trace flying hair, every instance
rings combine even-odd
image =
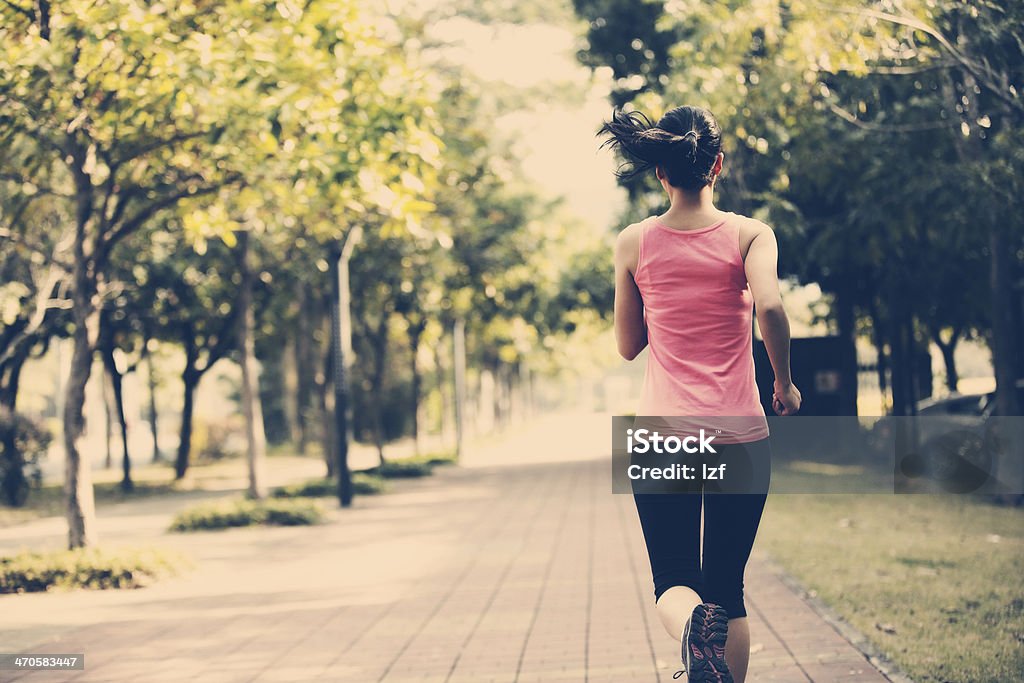
[[[721,134],[717,122],[708,110],[697,107],[683,106],[670,111],[656,123],[639,111],[614,110],[610,121],[606,121],[597,134],[607,137],[601,146],[618,150],[625,161],[616,169],[616,176],[625,181],[658,167],[664,170],[670,184],[681,189],[698,190],[712,181],[711,169],[721,148]]]

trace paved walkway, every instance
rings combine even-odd
[[[198,561],[197,570],[143,590],[60,593],[0,597],[0,642],[6,652],[85,653],[86,671],[68,674],[0,672],[2,681],[338,681],[353,682],[586,682],[671,681],[676,667],[676,646],[662,631],[654,613],[646,557],[631,498],[611,493],[606,460],[504,467],[446,468],[428,480],[401,482],[390,495],[360,499],[353,510],[331,510],[327,524],[310,528],[242,529],[213,533],[161,536],[153,541],[188,552]],[[750,681],[884,682],[885,678],[755,557],[747,577],[753,648]]]

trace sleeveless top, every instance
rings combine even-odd
[[[756,384],[752,347],[752,301],[739,244],[739,223],[747,218],[729,212],[724,220],[698,230],[674,231],[653,216],[642,223],[637,267],[634,278],[643,300],[649,348],[638,416],[696,417],[689,428],[701,427],[718,432],[718,441],[744,443],[768,437],[768,427]]]

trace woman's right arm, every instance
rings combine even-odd
[[[619,353],[625,360],[633,360],[648,344],[643,302],[640,292],[634,280],[634,274],[638,266],[640,230],[639,225],[633,224],[624,229],[617,237],[614,253],[615,283],[614,310],[614,327]]]
[[[762,225],[751,241],[744,262],[746,275],[753,299],[759,328],[775,375],[773,398],[773,407],[779,415],[792,415],[799,411],[802,399],[800,392],[792,382],[790,367],[790,325],[782,303],[777,274],[778,248],[774,232],[767,225]]]

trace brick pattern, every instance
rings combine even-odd
[[[179,543],[192,544],[201,564],[193,581],[139,590],[140,598],[117,609],[99,610],[93,624],[59,629],[33,652],[86,652],[86,670],[75,674],[0,672],[0,681],[259,681],[332,681],[358,683],[555,683],[669,682],[678,668],[678,646],[664,633],[656,616],[645,548],[631,497],[613,494],[606,460],[480,469],[445,469],[426,481],[402,482],[387,496],[361,499],[355,509],[333,512],[327,524],[312,528],[230,531],[225,546],[185,538]],[[768,569],[755,553],[746,580],[753,646],[749,681],[884,683],[887,679]],[[228,569],[228,582],[211,592],[212,575],[204,584],[204,558],[214,558]]]

